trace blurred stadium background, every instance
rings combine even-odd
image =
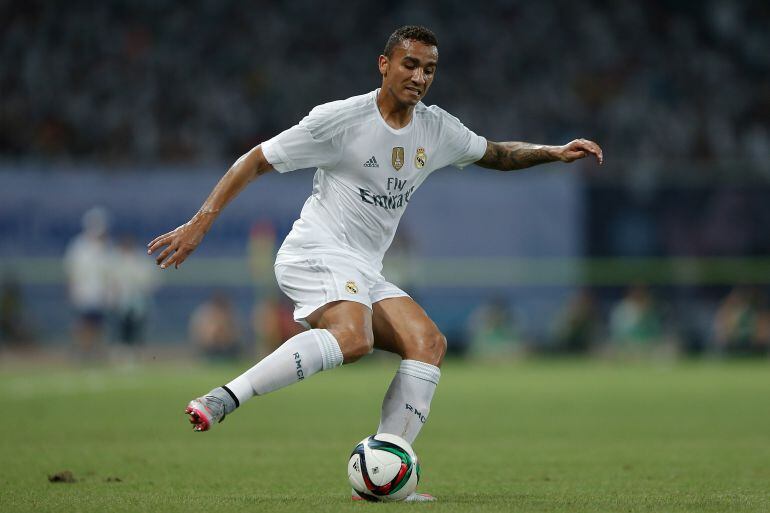
[[[144,242],[188,220],[232,161],[249,148],[295,123],[316,104],[372,90],[380,84],[375,61],[392,29],[406,23],[425,24],[438,34],[441,60],[437,79],[427,99],[461,118],[468,127],[489,138],[562,144],[577,136],[594,139],[603,146],[607,164],[551,165],[507,176],[476,168],[438,171],[412,201],[386,265],[386,275],[414,295],[447,334],[453,353],[494,356],[524,353],[614,353],[679,355],[766,354],[770,343],[770,235],[770,4],[761,1],[651,2],[441,2],[437,4],[336,2],[323,8],[310,1],[242,3],[198,1],[186,2],[0,2],[0,229],[2,354],[25,349],[73,356],[79,335],[64,256],[90,210],[91,224],[105,225],[109,250],[100,257],[115,284],[101,302],[106,319],[103,348],[132,337],[155,349],[191,350],[194,337],[235,340],[244,355],[262,351],[294,329],[274,284],[272,257],[310,191],[312,170],[265,178],[250,186],[222,215],[197,253],[178,271],[128,271],[119,246],[140,252]],[[195,310],[208,301],[238,327],[229,334],[193,334]],[[136,310],[138,333],[125,337],[126,308]]]

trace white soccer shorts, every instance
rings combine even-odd
[[[295,304],[294,319],[306,328],[310,328],[305,319],[317,309],[331,302],[343,300],[354,301],[365,305],[371,309],[374,303],[388,298],[408,296],[406,292],[386,280],[379,272],[355,259],[336,255],[320,255],[316,254],[299,257],[279,254],[274,267],[277,281],[280,288]]]

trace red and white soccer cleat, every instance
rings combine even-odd
[[[189,420],[193,427],[194,431],[200,432],[209,430],[215,424],[223,421],[225,416],[225,405],[221,399],[211,395],[197,398],[192,400],[185,409],[185,414],[189,415]]]

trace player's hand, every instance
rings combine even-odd
[[[194,218],[185,224],[178,227],[172,231],[157,237],[148,244],[148,254],[152,254],[159,249],[165,247],[156,258],[156,264],[164,269],[173,264],[177,268],[181,265],[188,256],[195,250],[202,240],[208,228]]]
[[[584,139],[576,139],[563,146],[557,147],[556,152],[556,157],[563,162],[567,162],[568,163],[585,157],[590,154],[594,155],[597,160],[599,165],[603,164],[603,153],[599,145],[592,141]]]

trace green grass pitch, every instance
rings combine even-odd
[[[447,362],[428,422],[415,446],[424,468],[421,489],[439,497],[435,504],[384,504],[350,503],[345,464],[354,444],[377,428],[380,400],[396,367],[395,361],[379,359],[315,376],[303,383],[250,402],[209,433],[193,433],[182,412],[187,400],[235,375],[241,367],[157,365],[132,370],[110,369],[3,368],[0,377],[3,417],[0,442],[0,512],[220,511],[323,512],[419,509],[434,512],[483,511],[588,512],[770,512],[770,362],[695,362],[659,366],[652,364],[611,364],[593,361],[536,361],[487,365]],[[63,470],[72,471],[77,483],[49,483],[47,476]]]

